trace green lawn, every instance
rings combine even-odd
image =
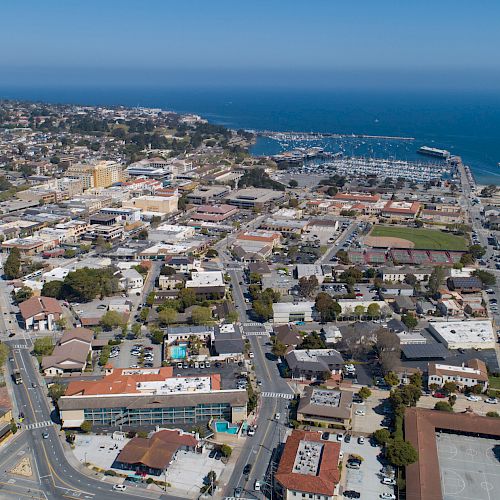
[[[463,237],[454,235],[450,233],[445,233],[437,230],[422,228],[412,228],[397,226],[375,226],[371,231],[370,236],[379,237],[393,237],[405,239],[414,243],[414,248],[418,249],[459,251],[463,251],[467,249],[467,240]]]
[[[490,377],[489,375],[489,386],[491,389],[495,389],[500,390],[500,376],[495,376],[491,375]]]

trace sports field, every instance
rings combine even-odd
[[[467,243],[466,238],[437,230],[421,228],[412,228],[397,226],[375,226],[370,233],[368,237],[385,238],[396,238],[400,240],[406,240],[411,243],[407,247],[417,249],[436,250],[463,251],[467,249]]]

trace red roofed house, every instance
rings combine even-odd
[[[322,441],[320,433],[300,430],[294,430],[287,440],[283,451],[275,478],[282,491],[282,497],[286,500],[301,498],[320,498],[324,500],[333,500],[337,496],[340,477],[339,462],[340,446],[339,442]]]
[[[62,316],[62,309],[58,301],[53,298],[40,296],[42,297],[33,297],[19,304],[20,312],[24,322],[24,328],[27,330],[46,330],[53,331],[55,322]]]
[[[387,202],[383,209],[382,208],[381,215],[384,217],[388,217],[394,219],[415,219],[420,210],[421,206],[420,202],[393,201],[392,200]]]
[[[152,435],[151,438],[146,438],[134,437],[128,442],[119,454],[113,465],[114,467],[159,476],[164,472],[176,457],[178,450],[196,451],[199,445],[198,440],[191,434],[176,430],[162,430]]]

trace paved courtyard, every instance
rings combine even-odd
[[[496,440],[442,433],[438,433],[436,437],[441,477],[441,484],[443,500],[492,500],[497,499],[500,491],[500,443]]]

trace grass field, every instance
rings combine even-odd
[[[411,228],[396,226],[375,226],[371,231],[370,236],[377,237],[391,237],[404,239],[413,242],[415,249],[462,251],[467,249],[467,242],[465,238],[436,230],[421,228]]]
[[[491,375],[490,377],[489,375],[489,385],[491,389],[493,389],[500,390],[500,376],[495,376]]]

